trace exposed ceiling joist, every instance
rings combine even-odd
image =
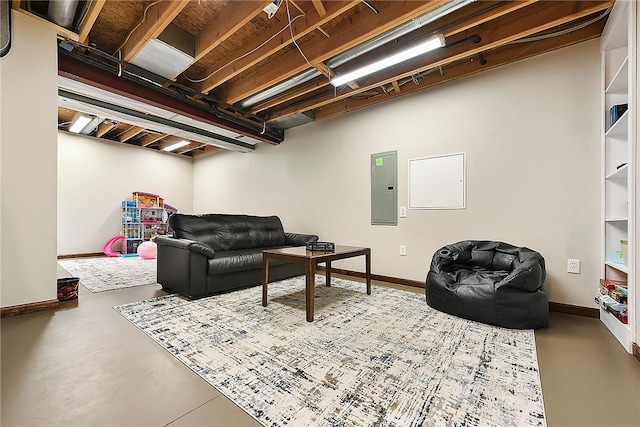
[[[157,37],[173,20],[183,9],[189,2],[185,0],[178,1],[162,0],[150,4],[145,10],[145,19],[141,22],[139,27],[135,29],[128,40],[125,39],[122,49],[122,57],[124,61],[131,62],[140,52],[148,42],[149,40]]]
[[[59,75],[84,86],[81,94],[70,88],[60,87],[59,129],[66,130],[79,111],[103,119],[90,134],[96,137],[157,150],[168,147],[171,141],[186,139],[188,144],[174,152],[184,156],[195,157],[225,150],[252,151],[258,143],[278,144],[284,140],[284,130],[377,103],[599,36],[614,0],[571,1],[567,0],[476,1],[466,0],[397,1],[391,0],[164,0],[122,1],[86,0],[70,16],[72,25],[52,23],[68,21],[50,18],[48,8],[54,1],[11,1],[14,9],[55,28],[61,40]],[[404,49],[436,34],[444,34],[447,46],[334,88],[329,81],[337,76]],[[112,93],[116,98],[104,100],[104,92]]]
[[[407,78],[397,84],[402,84],[399,91],[389,91],[385,93],[381,91],[374,97],[359,100],[348,98],[316,110],[316,120],[324,119],[383,102],[404,95],[415,92],[461,78],[518,61],[536,56],[546,52],[596,38],[602,33],[604,22],[600,21],[572,33],[559,45],[556,40],[549,39],[519,44],[511,44],[499,50],[495,50],[484,54],[486,64],[482,64],[474,58],[463,60],[450,64],[443,68],[442,76],[438,69],[428,70],[419,80],[417,85],[412,79]]]
[[[437,51],[428,57],[426,63],[420,64],[412,63],[401,65],[391,71],[387,70],[373,76],[361,79],[361,88],[355,90],[344,88],[335,92],[316,97],[308,101],[304,101],[278,111],[273,111],[269,113],[270,120],[277,120],[304,111],[319,108],[362,92],[373,89],[381,85],[390,83],[396,79],[402,79],[476,55],[505,45],[514,41],[607,9],[610,5],[611,1],[592,1],[586,2],[567,1],[555,3],[550,6],[545,2],[539,2],[493,20],[484,23],[480,26],[469,29],[459,34],[457,39],[452,42],[452,47]],[[481,39],[479,43],[455,44],[456,40],[463,40],[473,35],[478,32]]]
[[[88,40],[88,36],[106,1],[107,0],[95,0],[90,3],[88,11],[86,15],[83,19],[79,27],[78,40],[82,43],[86,44]]]
[[[254,68],[242,78],[216,91],[216,96],[227,103],[232,104],[271,86],[286,78],[291,77],[309,68],[310,64],[322,62],[334,56],[358,45],[366,40],[379,35],[405,22],[425,13],[439,5],[440,1],[423,2],[417,1],[400,3],[392,1],[381,2],[376,6],[379,10],[379,14],[374,14],[367,8],[355,13],[351,20],[345,20],[332,30],[332,37],[329,39],[316,35],[309,39],[298,43],[299,48],[305,54],[306,59],[302,57],[297,49],[289,51],[284,58],[278,60],[287,65],[284,69],[267,64]]]
[[[291,19],[291,31],[282,31],[282,28],[274,28],[265,32],[244,48],[241,54],[234,52],[221,60],[219,65],[212,69],[208,69],[205,73],[203,81],[195,86],[197,91],[205,93],[267,59],[292,43],[291,32],[298,39],[314,31],[314,29],[339,16],[353,7],[361,0],[350,0],[348,1],[332,1],[328,3],[324,17],[312,11],[306,15],[297,15]]]
[[[225,41],[257,15],[262,12],[263,8],[272,2],[272,0],[262,0],[260,1],[238,2],[232,2],[221,12],[219,16],[208,24],[196,37],[195,46],[196,54],[195,59],[198,60]]]

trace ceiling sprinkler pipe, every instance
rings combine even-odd
[[[73,23],[78,3],[78,0],[58,0],[54,1],[49,1],[47,12],[48,18],[56,24],[65,28],[70,29]]]
[[[476,0],[453,0],[402,25],[390,30],[328,60],[326,64],[330,68],[334,68],[344,64],[384,44],[394,40],[422,27],[423,26],[464,6]],[[322,75],[317,69],[310,69],[299,74],[283,82],[240,101],[239,106],[242,108],[247,108],[257,104],[262,101],[268,99]]]

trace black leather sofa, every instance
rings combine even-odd
[[[211,214],[193,215],[177,213],[170,217],[169,224],[173,232],[173,236],[158,236],[155,240],[157,244],[157,281],[165,288],[179,293],[193,299],[262,283],[262,251],[266,249],[305,245],[305,243],[318,241],[318,236],[285,232],[278,216],[257,216],[226,214]],[[274,281],[305,274],[304,264],[272,260],[269,264],[269,280]]]
[[[445,246],[434,253],[426,281],[426,298],[428,306],[459,317],[508,328],[521,329],[540,328],[548,326],[549,307],[547,297],[543,286],[546,275],[544,258],[537,252],[525,247],[518,247],[502,242],[468,240]]]

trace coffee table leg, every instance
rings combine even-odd
[[[331,284],[331,261],[328,261],[324,264],[326,264],[326,272],[325,276],[326,280],[325,279],[326,285],[326,286],[330,286]]]
[[[267,305],[267,301],[268,279],[268,258],[267,256],[263,254],[263,278],[262,299],[262,306],[266,307]]]
[[[366,280],[367,294],[371,296],[371,255],[370,250],[365,254],[366,274]]]
[[[316,266],[315,262],[311,260],[306,260],[306,295],[305,293],[306,300],[306,318],[307,322],[313,322],[314,318],[314,305],[315,283],[315,272]]]

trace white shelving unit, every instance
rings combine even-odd
[[[632,353],[633,343],[637,341],[636,326],[637,314],[636,295],[637,291],[636,280],[636,203],[637,127],[636,70],[637,66],[636,41],[637,6],[635,1],[625,1],[617,0],[601,37],[602,96],[602,269],[601,278],[628,282],[628,311],[627,324],[611,313],[600,306],[600,319],[628,352]],[[628,240],[628,253],[623,264],[610,259],[610,254],[621,250],[620,240]],[[614,106],[626,104],[628,108],[614,123],[610,123],[610,111]]]

